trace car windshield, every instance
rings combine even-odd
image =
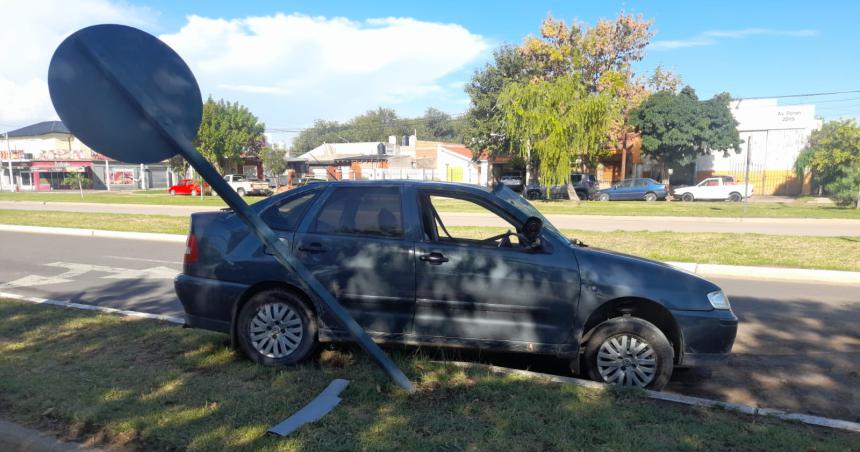
[[[542,220],[544,228],[550,230],[563,237],[559,230],[551,223],[530,203],[521,196],[503,184],[498,184],[493,188],[493,193],[500,198],[514,207],[530,216],[536,217]]]

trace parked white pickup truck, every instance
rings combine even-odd
[[[732,176],[714,176],[705,179],[695,186],[679,187],[673,189],[673,198],[689,202],[696,200],[726,200],[734,202],[739,202],[744,198],[753,195],[753,185],[746,183],[737,183]]]
[[[268,196],[273,193],[267,182],[249,178],[243,175],[233,174],[224,175],[224,179],[240,196],[251,195],[257,195]]]

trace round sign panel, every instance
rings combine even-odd
[[[175,138],[193,142],[200,124],[202,115],[202,103],[200,91],[192,72],[178,54],[157,38],[145,32],[128,26],[106,24],[88,27],[77,31],[62,42],[53,55],[49,68],[48,79],[51,100],[59,116],[71,133],[97,152],[123,162],[134,163],[152,163],[167,159],[179,152]]]

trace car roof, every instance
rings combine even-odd
[[[368,180],[354,181],[350,180],[330,181],[321,182],[314,185],[356,186],[401,185],[405,186],[409,185],[425,189],[468,191],[488,193],[491,192],[491,188],[471,184],[455,182],[429,181],[406,180],[398,179],[392,179],[390,180]]]

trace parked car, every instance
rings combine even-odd
[[[572,173],[570,177],[571,182],[580,200],[592,200],[594,196],[599,188],[599,184],[595,176],[590,174],[576,173]],[[566,184],[551,186],[548,190],[537,182],[533,182],[526,187],[526,197],[531,200],[542,199],[569,199],[568,189]]]
[[[516,192],[523,192],[524,182],[522,174],[520,173],[510,172],[512,173],[506,173],[501,176],[500,181],[504,185]]]
[[[662,263],[587,246],[565,237],[522,197],[500,183],[492,190],[472,185],[413,181],[339,181],[308,184],[250,206],[284,240],[298,259],[376,341],[552,355],[568,361],[573,371],[608,383],[659,389],[667,383],[675,367],[721,362],[731,353],[738,322],[723,291],[712,282]],[[309,357],[319,342],[350,341],[351,337],[306,288],[307,284],[279,264],[233,212],[219,211],[192,214],[182,273],[175,278],[175,290],[184,308],[186,325],[230,334],[237,347],[255,362],[273,365],[292,365]],[[451,234],[435,206],[439,198],[452,198],[475,205],[510,225],[510,231],[477,239]]]
[[[270,188],[268,182],[248,177],[243,175],[233,174],[224,175],[224,180],[241,196],[252,195],[270,196],[273,192]]]
[[[175,185],[169,187],[168,192],[169,195],[201,195],[201,185],[197,183],[192,179],[182,179]],[[212,192],[211,187],[205,183],[202,186],[205,194],[211,194]]]
[[[319,178],[313,177],[303,177],[297,182],[296,187],[304,186],[309,184],[322,182],[326,182],[328,180],[326,179]]]
[[[677,187],[673,189],[672,196],[687,202],[691,202],[695,200],[725,200],[735,202],[739,202],[753,194],[754,188],[750,183],[738,184],[732,176],[713,176],[703,180],[694,186],[682,187]]]
[[[668,194],[666,186],[650,178],[636,178],[623,180],[606,189],[599,190],[595,196],[595,200],[604,201],[629,200],[643,200],[648,201],[665,200]]]

